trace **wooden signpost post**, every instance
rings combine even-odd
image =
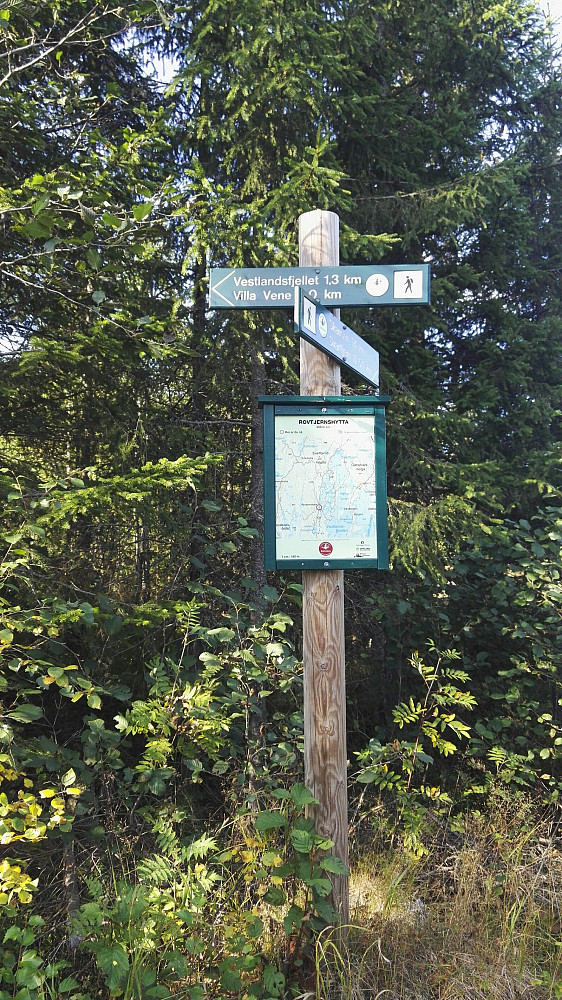
[[[303,599],[304,738],[305,756],[305,783],[318,802],[314,815],[317,833],[334,841],[333,852],[348,866],[349,856],[348,841],[345,664],[344,603],[344,570],[307,570],[302,573]],[[334,213],[317,210],[303,214],[299,219],[299,265],[304,266],[339,266],[339,217]],[[300,338],[300,391],[302,396],[339,396],[341,392],[340,366],[310,343]],[[349,924],[349,890],[347,876],[333,874],[331,878],[333,903],[343,925]]]
[[[407,305],[429,303],[429,264],[339,266],[339,218],[335,213],[317,210],[299,216],[299,268],[211,268],[209,300],[210,309],[295,308],[296,325],[303,335],[300,340],[300,397],[276,397],[261,397],[271,448],[266,458],[268,491],[266,498],[266,566],[295,568],[306,562],[310,568],[303,568],[303,636],[305,783],[318,802],[313,811],[317,833],[333,842],[333,852],[348,867],[347,774],[344,612],[344,567],[368,568],[370,547],[377,553],[370,564],[377,568],[387,568],[385,472],[379,470],[384,461],[384,406],[389,397],[343,397],[338,359],[378,388],[378,354],[339,321],[339,310],[334,310],[335,321],[327,310],[337,306]],[[299,531],[293,531],[293,525],[278,524],[280,536],[288,531],[293,539],[287,555],[276,550],[277,523],[275,481],[278,474],[274,454],[275,409],[296,409],[299,426],[351,424],[346,446],[353,453],[352,437],[361,454],[348,468],[351,479],[365,475],[358,470],[373,467],[369,489],[358,483],[356,492],[365,502],[354,500],[353,513],[336,525],[338,540],[348,534],[346,558],[339,560],[335,538],[315,543],[315,560],[297,551]],[[332,901],[343,927],[350,921],[348,876],[331,873]],[[285,424],[279,434],[295,435],[279,451],[291,454],[296,439],[313,451],[321,439]],[[323,512],[324,498],[302,500],[292,497],[288,505],[299,520],[303,509]],[[372,453],[365,464],[367,434],[358,415],[353,428],[352,413],[375,413],[372,435]],[[350,522],[366,526],[357,538],[344,526]],[[331,397],[325,400],[305,402],[302,397]],[[370,505],[378,511],[374,528]],[[303,467],[306,463],[306,450],[298,458]],[[329,569],[330,559],[341,565]],[[316,517],[323,523],[324,512]]]

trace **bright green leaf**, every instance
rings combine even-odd
[[[325,871],[340,875],[349,876],[349,871],[341,859],[335,856],[330,856],[330,855],[321,859],[319,863],[321,868]]]
[[[265,811],[257,813],[254,823],[257,830],[264,831],[284,827],[287,822],[286,818],[279,812]]]
[[[17,707],[8,713],[8,717],[16,721],[24,723],[30,723],[37,720],[43,716],[42,709],[38,706],[30,704],[24,704]]]
[[[139,222],[145,219],[152,211],[154,206],[152,202],[148,201],[143,203],[134,205],[133,208],[133,214],[136,221]]]

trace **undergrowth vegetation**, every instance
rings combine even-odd
[[[420,579],[396,604],[402,625],[401,644],[414,650],[402,665],[389,718],[365,716],[380,681],[376,665],[360,657],[349,664],[350,688],[360,685],[366,700],[350,702],[350,812],[354,849],[351,877],[353,926],[339,928],[330,880],[348,873],[313,823],[314,799],[303,783],[302,672],[292,615],[300,603],[300,584],[285,580],[278,589],[242,577],[239,588],[223,592],[199,576],[183,600],[131,603],[92,594],[89,601],[39,595],[52,563],[52,539],[64,514],[104,503],[106,485],[71,477],[28,492],[12,487],[5,512],[4,601],[2,609],[3,691],[0,832],[5,853],[0,870],[2,956],[0,1000],[124,998],[128,1000],[250,998],[280,1000],[290,996],[432,998],[554,998],[560,995],[561,917],[557,889],[562,871],[558,750],[561,740],[555,667],[558,646],[560,518],[555,507],[535,517],[536,525],[495,522],[468,541],[440,580]],[[149,466],[129,487],[135,502],[165,485],[169,503],[175,491],[200,491],[206,463],[182,461],[181,468]],[[243,518],[233,517],[222,551],[242,551],[254,535]],[[372,592],[367,605],[383,621],[390,591]],[[192,510],[192,523],[220,510],[218,502],[201,500]],[[482,580],[492,584],[491,597],[473,600]],[[414,603],[422,600],[430,611],[420,627]],[[525,628],[510,613],[524,606]],[[433,620],[434,636],[421,637]]]
[[[265,587],[270,612],[252,598],[252,589],[224,594],[200,581],[189,600],[158,608],[158,627],[168,631],[167,654],[146,657],[143,684],[107,686],[93,679],[86,655],[71,655],[70,645],[104,649],[128,632],[130,644],[152,627],[150,606],[124,607],[113,602],[45,601],[4,608],[4,701],[0,829],[6,852],[1,869],[2,933],[1,1000],[124,998],[128,1000],[242,998],[273,1000],[310,994],[325,998],[388,996],[401,1000],[472,998],[555,998],[561,996],[562,920],[558,890],[562,869],[557,752],[561,729],[547,710],[551,689],[547,658],[555,649],[555,633],[548,630],[556,602],[556,569],[546,560],[547,546],[559,539],[552,521],[549,538],[522,525],[517,532],[530,543],[509,551],[509,583],[530,563],[526,613],[541,634],[541,647],[522,661],[521,643],[505,646],[504,667],[518,687],[498,696],[474,670],[475,625],[456,635],[458,648],[441,646],[455,614],[455,589],[463,584],[469,561],[487,558],[487,535],[464,555],[448,597],[438,594],[441,648],[430,639],[407,662],[409,696],[394,704],[391,726],[378,726],[352,759],[350,792],[354,853],[351,876],[352,926],[340,929],[331,901],[331,878],[347,872],[308,814],[315,801],[302,782],[301,666],[294,650],[291,605],[299,602],[300,586]],[[5,576],[32,598],[34,563],[29,549],[10,536]],[[483,715],[486,696],[499,710]],[[496,544],[492,554],[497,565],[503,551]],[[486,639],[494,641],[487,615]]]

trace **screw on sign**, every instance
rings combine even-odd
[[[331,554],[333,550],[333,546],[330,542],[324,541],[319,546],[319,551],[321,555],[326,556]]]

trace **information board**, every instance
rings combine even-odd
[[[347,569],[388,568],[385,450],[385,407],[389,397],[260,397],[264,413],[265,526],[265,569]]]

